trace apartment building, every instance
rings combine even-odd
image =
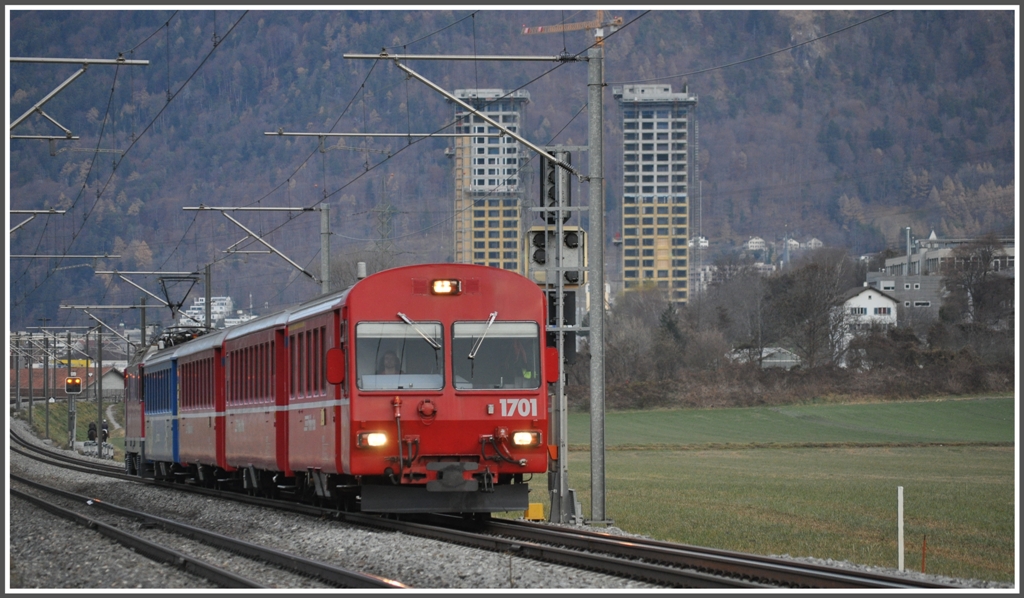
[[[522,182],[522,167],[527,157],[515,139],[500,132],[481,117],[452,102],[456,122],[455,133],[467,135],[455,138],[454,148],[450,155],[454,160],[455,191],[454,210],[454,262],[471,263],[525,273],[525,253],[522,246],[524,212],[524,188]],[[457,89],[455,96],[517,134],[525,118],[525,107],[529,102],[529,92],[522,90],[507,93],[501,89]]]
[[[650,284],[664,290],[672,301],[682,305],[688,301],[690,268],[688,245],[690,234],[689,191],[692,163],[690,158],[697,96],[686,92],[674,93],[670,84],[615,86],[612,94],[621,107],[623,136],[622,243],[622,280],[625,291]]]

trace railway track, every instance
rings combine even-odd
[[[712,576],[769,587],[832,589],[890,589],[951,588],[945,585],[877,574],[796,562],[789,560],[694,546],[676,544],[641,538],[619,536],[586,530],[569,529],[520,521],[491,520],[484,529],[487,533],[514,539],[570,547],[577,550],[598,552],[615,556],[636,563],[652,563],[682,570],[701,572]]]
[[[436,515],[415,520],[387,518],[364,514],[340,512],[332,509],[192,486],[144,480],[148,483],[319,518],[331,518],[355,525],[389,530],[436,540],[634,579],[669,587],[702,588],[806,588],[833,589],[938,589],[955,587],[930,582],[741,553],[534,523],[493,519],[482,522],[470,522],[458,517]],[[98,473],[116,478],[140,481],[137,477],[108,471]],[[78,469],[83,466],[76,464],[62,465]]]
[[[92,529],[154,560],[171,564],[226,588],[316,587],[323,588],[406,588],[404,584],[377,576],[353,571],[230,537],[191,525],[58,489],[12,474],[10,480],[54,497],[48,499],[11,487],[12,495],[58,516]],[[261,578],[235,573],[228,569],[238,566],[239,556],[246,560],[261,563],[257,568],[248,563],[242,565],[246,571],[257,571]],[[136,531],[129,531],[118,525],[118,518],[126,518],[140,522]],[[82,513],[93,509],[101,511],[113,521],[106,521]],[[188,553],[179,548],[170,547],[167,543],[183,544],[181,538],[187,539]],[[213,547],[214,551],[197,549],[197,544]],[[61,502],[70,503],[78,508],[60,507]],[[195,553],[210,553],[208,558],[198,558]],[[167,535],[179,536],[173,540],[166,539]],[[218,564],[210,564],[214,558]]]

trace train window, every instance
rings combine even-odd
[[[296,395],[297,358],[296,354],[297,346],[296,335],[291,335],[289,344],[290,356],[290,394],[293,399]]]
[[[318,346],[318,350],[317,365],[318,369],[317,373],[318,389],[321,395],[326,393],[326,384],[325,359],[327,348],[327,330],[325,326],[319,328],[320,342]]]
[[[444,359],[442,325],[438,322],[414,322],[410,324],[403,322],[361,322],[356,325],[356,352],[357,384],[360,389],[369,390],[426,389],[438,391],[444,385]]]
[[[538,389],[540,384],[540,355],[539,326],[533,322],[494,322],[488,327],[486,322],[456,322],[453,326],[452,336],[454,380],[456,389]],[[468,358],[475,347],[476,351],[473,359]]]

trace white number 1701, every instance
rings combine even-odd
[[[511,417],[518,415],[521,417],[537,417],[537,405],[536,398],[511,398],[509,399],[500,399],[501,408],[503,417]]]

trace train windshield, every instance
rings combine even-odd
[[[357,386],[363,390],[389,390],[416,389],[439,390],[444,386],[444,357],[442,327],[439,322],[417,322],[410,324],[403,322],[361,322],[356,325]]]
[[[479,322],[454,322],[452,334],[452,356],[456,389],[536,389],[540,387],[539,328],[535,322]]]

